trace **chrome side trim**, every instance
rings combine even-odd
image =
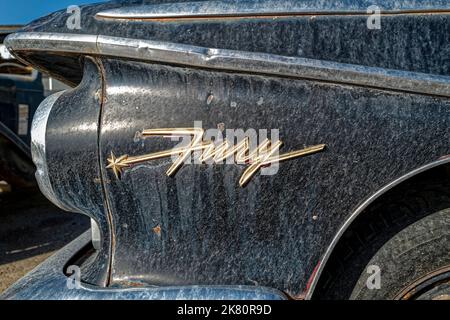
[[[354,211],[344,223],[334,237],[331,243],[320,261],[320,264],[308,289],[305,296],[305,299],[311,299],[320,277],[334,249],[345,232],[359,215],[372,203],[382,195],[394,187],[407,180],[419,174],[436,167],[450,163],[450,156],[449,156],[416,169],[384,186],[366,200]]]
[[[354,1],[346,1],[288,0],[284,1],[274,0],[221,0],[217,1],[213,1],[174,3],[170,3],[150,5],[138,5],[107,10],[97,13],[95,18],[122,19],[157,19],[180,18],[201,18],[224,17],[269,16],[301,15],[350,14],[366,14],[369,7],[377,4],[370,0]],[[382,2],[379,6],[382,13],[396,14],[401,13],[449,11],[448,2],[443,0],[431,0],[415,1],[411,0],[399,1],[391,1],[387,0]]]
[[[14,51],[43,51],[56,52],[73,53],[94,54],[98,54],[97,41],[98,35],[86,35],[74,34],[56,33],[34,32],[25,33],[20,32],[18,33],[14,33],[9,35],[5,38],[4,43],[9,51],[15,56],[16,56]]]
[[[450,97],[450,77],[437,75],[348,64],[313,59],[222,49],[215,49],[174,43],[106,36],[30,32],[10,34],[5,41],[7,48],[20,58],[20,52],[44,51],[46,52],[104,56],[134,59],[142,61],[155,62],[210,69],[279,76],[361,86],[423,94]]]

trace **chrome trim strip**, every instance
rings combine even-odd
[[[313,59],[222,49],[216,49],[166,42],[106,36],[30,32],[10,34],[5,41],[8,49],[17,55],[22,51],[41,51],[59,53],[68,53],[90,55],[96,55],[134,59],[142,61],[157,62],[210,69],[222,70],[314,80],[336,83],[361,86],[439,96],[450,97],[450,76],[445,76],[348,64]]]
[[[9,35],[5,38],[4,43],[9,51],[16,57],[14,50],[15,51],[42,51],[55,52],[91,54],[98,54],[97,41],[98,35],[92,35],[69,34],[61,33],[31,32],[20,32],[18,33],[14,33]]]
[[[344,223],[334,237],[331,243],[328,247],[320,262],[319,268],[317,270],[305,296],[305,299],[311,299],[320,277],[334,249],[345,232],[356,218],[372,203],[382,195],[394,187],[407,180],[419,174],[438,166],[450,163],[450,157],[446,157],[416,169],[393,181],[377,191],[367,199],[354,211]]]
[[[96,18],[121,19],[157,19],[180,18],[201,18],[224,17],[269,16],[301,15],[350,14],[366,14],[369,7],[378,4],[371,0],[349,1],[285,0],[283,1],[276,0],[221,0],[215,1],[169,3],[150,5],[138,5],[112,9],[103,11],[96,14]],[[415,1],[411,0],[397,1],[388,1],[382,2],[379,6],[382,13],[388,13],[388,14],[449,11],[448,1],[440,0],[429,0]]]

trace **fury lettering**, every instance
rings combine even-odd
[[[217,145],[212,141],[203,141],[204,130],[200,128],[175,128],[173,129],[155,129],[143,130],[142,137],[162,136],[160,137],[186,136],[190,136],[191,139],[187,146],[178,147],[171,149],[140,156],[133,156],[123,155],[117,158],[112,151],[106,168],[112,169],[116,177],[120,179],[123,169],[133,164],[169,157],[175,157],[173,163],[168,169],[166,173],[169,176],[174,176],[179,169],[189,160],[193,153],[197,155],[197,160],[201,163],[205,163],[211,161],[218,163],[233,156],[237,163],[249,165],[243,173],[239,181],[241,187],[245,186],[250,180],[261,168],[275,163],[316,153],[324,150],[325,145],[321,144],[280,155],[279,150],[283,144],[280,140],[273,142],[267,139],[261,142],[254,150],[250,150],[250,145],[248,136],[234,146],[227,140]]]

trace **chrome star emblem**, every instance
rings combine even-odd
[[[111,156],[107,160],[109,164],[108,164],[106,168],[112,169],[117,179],[120,179],[120,177],[122,173],[122,169],[129,166],[126,162],[128,155],[123,155],[117,158],[115,156],[113,152],[111,150]]]

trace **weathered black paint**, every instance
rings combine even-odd
[[[91,59],[85,59],[85,77],[77,88],[63,93],[53,108],[47,123],[46,150],[50,180],[56,196],[61,199],[65,207],[87,215],[94,219],[99,226],[102,238],[101,249],[98,253],[93,265],[83,269],[83,279],[88,282],[105,286],[108,280],[108,270],[110,255],[110,225],[104,197],[98,152],[98,126],[101,109],[102,76],[95,62]]]
[[[175,143],[156,138],[134,141],[135,133],[147,128],[188,127],[200,119],[205,129],[224,123],[226,128],[278,129],[288,151],[320,143],[328,144],[325,152],[281,163],[278,174],[271,176],[256,175],[246,188],[239,188],[238,181],[244,167],[236,165],[185,165],[173,179],[165,175],[171,159],[148,162],[125,171],[119,182],[109,170],[105,179],[107,192],[114,218],[115,240],[115,253],[112,281],[143,279],[151,283],[178,284],[257,284],[274,287],[298,296],[305,288],[306,281],[342,223],[361,201],[389,182],[415,168],[436,160],[450,151],[447,143],[435,143],[450,135],[449,101],[444,99],[305,81],[200,71],[110,60],[103,60],[107,82],[101,137],[101,152],[103,164],[112,150],[116,154],[140,155],[169,148]],[[124,83],[134,89],[129,91],[119,90]],[[161,236],[151,229],[161,226]],[[209,95],[215,96],[211,103],[206,103]]]

